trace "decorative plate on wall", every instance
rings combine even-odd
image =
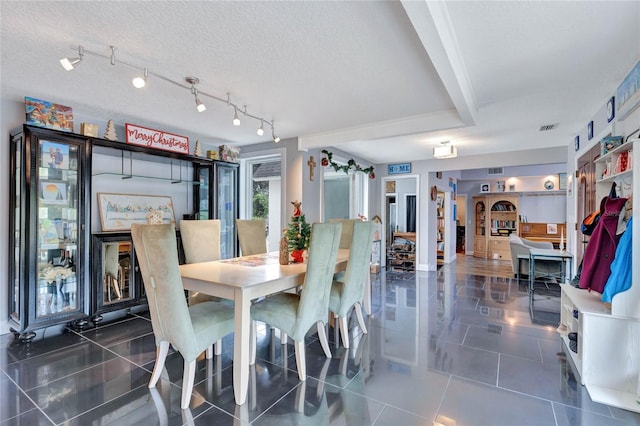
[[[544,188],[547,190],[552,190],[554,188],[554,184],[553,181],[550,180],[546,180],[544,183]]]

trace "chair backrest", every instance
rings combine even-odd
[[[244,256],[266,253],[267,249],[266,244],[266,222],[262,219],[248,220],[236,219],[236,223],[241,253]]]
[[[303,339],[307,331],[318,321],[326,321],[328,314],[329,295],[336,264],[337,253],[339,246],[341,227],[341,223],[313,223],[308,253],[307,268],[298,307],[296,324],[291,337],[296,340]]]
[[[171,224],[132,224],[131,229],[132,238],[146,293],[154,333],[157,344],[161,341],[168,341],[188,359],[195,359],[196,354],[190,354],[196,346],[194,332],[186,301],[179,268],[175,226]]]
[[[359,219],[337,219],[329,219],[329,223],[341,223],[342,227],[340,243],[340,249],[350,249],[351,245],[353,230],[353,226],[355,222],[359,222]]]
[[[119,260],[119,243],[104,243],[104,260],[103,264],[104,272],[105,276],[109,276],[114,278],[118,278]]]
[[[342,288],[341,301],[341,306],[336,313],[340,316],[344,316],[352,305],[357,302],[361,302],[364,295],[365,285],[367,276],[370,272],[370,266],[373,237],[375,226],[373,222],[366,222],[358,221],[353,224],[353,231],[352,240],[350,244],[349,258],[347,267],[344,277],[344,284]]]
[[[186,263],[196,263],[210,261],[219,260],[221,256],[220,243],[221,224],[219,219],[213,219],[209,220],[180,220],[180,234],[185,256]]]

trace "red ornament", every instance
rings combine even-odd
[[[303,261],[304,250],[292,250],[291,255],[293,263],[302,263]]]
[[[326,158],[322,158],[321,163],[322,166],[325,167],[329,165],[329,160]]]
[[[374,172],[370,172],[369,177],[371,179],[375,179],[375,174]]]

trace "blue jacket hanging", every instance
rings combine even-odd
[[[626,225],[626,230],[620,239],[615,253],[615,257],[611,265],[611,273],[605,285],[602,295],[602,301],[610,303],[615,295],[619,293],[628,290],[631,286],[632,266],[632,218],[629,219]]]

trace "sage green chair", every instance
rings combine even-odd
[[[300,381],[306,380],[306,367],[304,337],[313,325],[317,326],[318,337],[327,358],[331,358],[331,354],[325,331],[324,324],[327,319],[330,289],[335,268],[340,238],[341,224],[335,223],[314,223],[312,227],[306,273],[300,294],[280,293],[254,303],[251,307],[252,324],[251,329],[251,365],[255,364],[256,326],[255,321],[261,321],[277,328],[288,335],[294,342],[295,353]]]
[[[329,223],[341,223],[342,225],[340,244],[339,249],[349,249],[351,246],[353,230],[353,227],[356,222],[360,222],[360,219],[339,219],[335,218],[333,219],[329,219]]]
[[[221,258],[220,242],[221,240],[221,223],[219,219],[212,219],[210,220],[180,220],[179,224],[182,243],[185,255],[186,263],[195,263],[218,260]]]
[[[236,219],[236,223],[240,248],[242,256],[246,256],[265,253],[267,252],[266,239],[266,223],[264,219],[248,220]]]
[[[370,272],[370,263],[373,237],[375,226],[373,222],[366,222],[358,221],[353,223],[348,262],[346,270],[340,280],[334,279],[331,290],[329,304],[329,310],[335,314],[336,332],[339,327],[344,347],[349,348],[348,323],[348,315],[352,307],[354,308],[360,327],[365,335],[367,331],[362,312],[362,304],[367,276]]]
[[[173,224],[132,224],[131,231],[136,254],[142,275],[148,302],[152,325],[157,347],[155,366],[148,387],[154,388],[162,373],[170,345],[183,356],[184,364],[181,404],[182,409],[188,408],[193,388],[197,358],[205,351],[208,360],[213,356],[213,344],[234,330],[234,311],[232,306],[217,302],[204,302],[189,307],[186,302],[179,267],[175,228]]]

